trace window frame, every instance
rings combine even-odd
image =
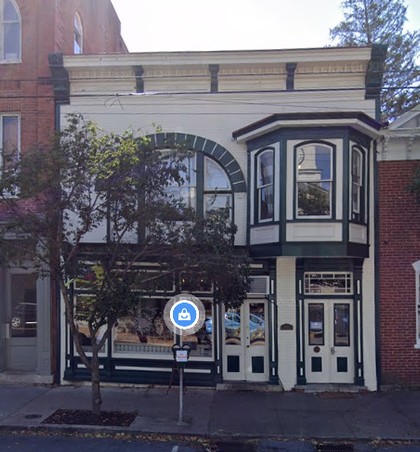
[[[294,200],[294,216],[295,220],[312,220],[316,219],[325,220],[332,220],[335,218],[336,202],[335,188],[336,180],[336,146],[332,143],[326,141],[314,140],[306,140],[296,144],[293,148],[294,176],[294,189],[295,193]],[[311,182],[328,183],[330,187],[328,195],[329,201],[329,214],[325,215],[299,215],[299,184],[304,182]],[[306,146],[322,147],[330,151],[329,156],[330,164],[329,169],[330,175],[328,179],[321,179],[318,181],[310,181],[302,179],[298,176],[302,161],[301,162],[298,155]]]
[[[4,146],[4,118],[17,118],[17,134],[16,138],[17,146],[17,154],[16,159],[20,159],[21,147],[21,123],[19,114],[11,113],[0,113],[0,174],[2,174],[5,167],[5,162],[3,150]]]
[[[273,147],[262,148],[255,156],[256,161],[255,184],[255,207],[256,205],[255,214],[255,219],[256,223],[266,223],[274,221],[275,195],[275,187],[274,183],[275,177],[275,156]],[[267,154],[271,154],[271,183],[261,183],[260,177],[261,171],[260,172],[262,157]],[[264,218],[263,219],[261,214],[262,198],[263,191],[271,187],[272,191],[272,197],[271,216]]]
[[[22,54],[22,20],[19,8],[14,0],[4,0],[0,0],[0,17],[1,27],[0,56],[0,63],[14,63],[21,62]],[[17,54],[15,57],[10,57],[8,58],[5,52],[6,42],[6,33],[5,35],[6,24],[17,24],[19,41],[18,45]],[[13,6],[16,13],[17,19],[13,20],[4,20],[4,9],[6,1],[7,1]]]
[[[366,174],[366,151],[359,145],[352,145],[350,156],[350,182],[349,193],[350,217],[350,221],[364,224],[367,222],[366,211],[366,205],[367,201],[366,196],[367,185]],[[360,174],[355,176],[355,168],[354,164],[355,160],[355,155],[357,155],[360,163]],[[354,199],[354,191],[356,188],[358,195],[358,208],[355,210]],[[359,181],[357,183],[355,178],[358,177]]]

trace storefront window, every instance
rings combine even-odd
[[[143,299],[132,314],[119,319],[113,333],[113,353],[127,355],[158,355],[167,358],[172,358],[172,346],[175,342],[175,338],[173,334],[167,327],[164,321],[163,314],[167,299],[152,299]],[[208,301],[204,301],[204,305],[206,309],[206,321],[203,326],[196,334],[183,337],[183,342],[188,343],[191,347],[191,356],[212,358],[212,329],[208,327],[208,320],[212,318],[212,304]]]

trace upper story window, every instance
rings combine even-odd
[[[1,154],[1,169],[2,171],[10,166],[18,158],[19,154],[19,117],[16,115],[1,115],[0,117],[1,121],[0,126]]]
[[[0,0],[1,16],[1,59],[7,61],[13,61],[20,60],[21,56],[21,20],[19,10],[17,6],[13,0]]]
[[[257,208],[258,222],[261,222],[273,220],[274,216],[274,154],[273,149],[266,149],[257,155],[257,179],[256,183],[257,197]]]
[[[215,161],[201,153],[197,153],[193,156],[186,158],[184,162],[186,169],[185,173],[181,175],[183,180],[183,184],[172,183],[167,187],[166,191],[176,199],[180,199],[185,206],[196,210],[201,215],[205,215],[213,210],[221,208],[228,208],[232,212],[233,205],[232,190],[229,178],[223,168]]]
[[[74,54],[82,54],[83,52],[83,29],[81,19],[78,13],[76,13],[74,17]]]
[[[365,155],[362,149],[357,146],[353,146],[351,154],[351,218],[352,220],[361,222],[365,220],[366,189],[365,184]]]
[[[333,147],[329,145],[318,143],[306,143],[295,147],[295,163],[296,167],[295,171],[296,183],[296,217],[300,218],[315,217],[332,218],[333,182]]]

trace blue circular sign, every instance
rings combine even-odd
[[[191,301],[185,299],[181,299],[175,303],[172,307],[170,311],[170,319],[175,327],[181,330],[185,330],[189,329],[194,328],[200,319],[200,315],[198,307]]]

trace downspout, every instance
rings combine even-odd
[[[61,105],[69,104],[69,76],[63,64],[63,56],[60,52],[55,54],[50,54],[48,57],[51,74],[51,78],[54,95],[54,127],[56,132],[59,132],[61,128]],[[61,341],[62,337],[61,326],[61,294],[59,286],[56,281],[54,281],[56,302],[56,325],[55,340],[56,342],[55,365],[54,384],[61,384]]]
[[[380,213],[379,209],[378,170],[377,154],[378,150],[378,141],[376,138],[373,144],[373,166],[374,188],[374,282],[375,286],[374,291],[375,340],[375,351],[376,371],[377,389],[380,390],[381,384],[381,344],[380,311],[380,293],[379,256],[379,227],[380,221],[379,217]],[[375,119],[381,123],[381,111],[380,96],[381,92],[385,60],[387,55],[387,46],[382,44],[372,44],[371,57],[366,74],[365,83],[365,99],[375,99]]]

